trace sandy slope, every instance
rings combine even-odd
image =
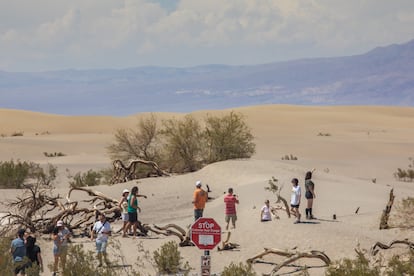
[[[185,227],[193,222],[191,200],[195,180],[199,179],[211,186],[215,200],[208,203],[204,215],[216,219],[224,228],[223,195],[229,186],[234,188],[240,199],[237,228],[232,233],[231,241],[241,245],[240,250],[232,252],[222,252],[212,251],[212,272],[219,272],[231,262],[243,261],[262,251],[264,247],[287,249],[296,248],[301,251],[314,249],[323,251],[333,259],[353,256],[355,247],[359,242],[363,248],[368,248],[377,241],[387,242],[399,238],[414,238],[413,232],[396,229],[378,231],[379,217],[387,199],[390,188],[394,187],[398,199],[408,196],[414,196],[414,186],[410,183],[395,182],[392,175],[396,168],[407,168],[408,158],[414,155],[414,108],[374,107],[310,107],[269,105],[241,108],[234,110],[243,113],[256,138],[257,152],[251,160],[235,160],[212,164],[195,173],[165,178],[140,179],[140,190],[150,197],[141,201],[142,212],[140,216],[143,222],[161,225],[173,222]],[[7,137],[0,138],[0,160],[18,159],[58,165],[60,174],[57,192],[63,193],[67,190],[66,167],[72,172],[108,167],[110,163],[105,147],[113,140],[113,131],[118,128],[134,127],[142,113],[125,117],[71,117],[11,110],[0,110],[0,133]],[[274,195],[264,189],[272,175],[283,185],[282,194],[287,199],[290,194],[290,178],[298,177],[302,186],[305,172],[312,168],[316,169],[314,176],[317,192],[314,209],[318,220],[313,224],[293,225],[293,219],[288,219],[284,213],[279,212],[281,219],[265,224],[259,222],[259,210],[266,198],[274,200]],[[153,239],[118,239],[129,263],[134,263],[138,254],[138,244],[142,241],[145,248],[151,252],[171,238],[153,236]],[[180,249],[184,259],[189,261],[194,270],[194,274],[199,273],[200,257],[204,252],[196,248],[185,247]],[[123,188],[132,188],[133,182],[109,186],[102,186],[97,189],[118,199]],[[51,262],[51,243],[41,242],[47,264]],[[209,114],[222,114],[229,111],[200,111],[192,114],[200,119]],[[68,156],[57,158],[46,158],[42,152],[63,152]],[[0,194],[1,200],[15,196],[18,191],[6,190]],[[257,263],[254,268],[259,272],[270,272],[271,266]],[[297,161],[280,160],[286,153],[298,157]],[[164,114],[157,114],[160,118],[181,117],[185,114]],[[323,273],[323,268],[314,268],[309,271],[316,276]],[[23,137],[9,137],[12,132],[25,132]],[[270,257],[265,260],[280,262],[280,257]],[[308,261],[299,262],[319,265],[320,261]],[[155,275],[154,270],[147,266],[148,275]],[[303,214],[306,200],[302,198],[301,210]],[[331,220],[333,214],[337,215],[337,221]],[[118,229],[121,223],[114,223],[114,228]],[[320,132],[331,136],[317,136]],[[356,207],[360,207],[359,214],[355,214]],[[88,249],[94,244],[86,242]]]

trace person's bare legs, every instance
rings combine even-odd
[[[308,215],[307,218],[312,219],[314,218],[312,213],[313,199],[314,198],[311,198],[307,199],[307,208],[309,213],[309,217]]]
[[[59,260],[59,255],[54,255],[54,261],[53,272],[58,272]]]

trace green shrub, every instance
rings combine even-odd
[[[386,269],[385,274],[389,276],[410,275],[414,275],[414,251],[410,249],[410,253],[409,256],[404,258],[404,257],[399,255],[395,255],[389,260],[388,265]]]
[[[108,147],[108,152],[112,160],[120,160],[124,163],[132,159],[141,159],[155,162],[162,168],[171,172],[176,172],[180,173],[184,172],[195,171],[210,163],[225,160],[239,158],[249,158],[255,153],[255,145],[253,142],[253,137],[242,115],[230,111],[230,114],[220,117],[207,117],[204,122],[200,122],[191,115],[186,116],[182,119],[176,119],[174,118],[162,121],[161,127],[159,129],[155,116],[140,121],[136,130],[119,129],[115,134],[115,142]],[[148,168],[137,168],[136,177],[145,176],[149,174]]]
[[[69,175],[68,177],[72,180],[69,183],[70,187],[79,187],[92,186],[96,186],[101,184],[102,174],[99,172],[94,171],[91,169],[84,173],[79,172],[77,173],[73,176]]]
[[[56,177],[57,168],[51,165],[47,165],[45,169],[38,164],[32,162],[20,161],[12,161],[8,161],[0,162],[0,188],[16,188],[18,189],[23,188],[24,184],[30,184],[31,181],[39,182],[43,185],[49,185]]]
[[[239,158],[250,158],[255,152],[255,145],[253,142],[253,137],[247,124],[245,123],[241,114],[230,112],[230,114],[220,117],[208,117],[206,120],[205,136],[208,147],[208,163]]]
[[[295,161],[299,159],[297,157],[292,155],[291,153],[290,155],[281,156],[283,157],[280,159],[285,160],[293,160]]]
[[[51,153],[45,152],[43,153],[45,157],[60,157],[65,156],[67,155],[61,152],[57,152]]]
[[[179,252],[177,243],[173,241],[169,241],[161,246],[162,247],[153,252],[153,258],[155,262],[156,267],[159,273],[164,273],[169,274],[183,272],[187,275],[190,268],[187,261],[182,268],[182,259],[180,252]]]
[[[224,267],[223,271],[221,274],[221,276],[241,276],[239,275],[248,276],[253,276],[257,275],[250,264],[244,264],[240,262],[239,264],[234,264],[233,262],[229,265],[225,267]]]
[[[357,258],[353,260],[351,259],[345,258],[332,264],[327,268],[326,273],[327,276],[376,276],[380,275],[380,269],[378,265],[373,267],[370,266],[369,258],[368,260],[363,253],[358,253]]]
[[[397,171],[393,174],[396,179],[400,181],[406,181],[413,182],[414,180],[414,160],[411,156],[409,159],[409,164],[407,169],[406,170],[399,168],[398,167]]]

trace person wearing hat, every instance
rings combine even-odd
[[[17,232],[17,236],[16,238],[12,240],[11,245],[10,252],[12,255],[14,267],[14,271],[15,275],[19,275],[20,273],[24,275],[26,267],[27,267],[27,263],[24,259],[26,255],[26,249],[24,237],[25,233],[25,229],[19,229]]]
[[[129,191],[128,189],[124,189],[122,193],[122,196],[120,200],[119,201],[118,207],[121,209],[121,216],[123,223],[123,233],[126,233],[128,229],[126,229],[129,220],[128,211],[128,201]]]
[[[68,241],[71,235],[70,231],[66,228],[63,221],[59,220],[56,224],[56,226],[53,230],[52,234],[53,246],[54,264],[53,268],[54,272],[54,276],[58,270],[60,260],[61,264],[62,269],[65,269],[67,252],[68,250]]]
[[[193,200],[192,202],[194,206],[194,216],[195,222],[198,218],[203,217],[203,211],[205,207],[205,205],[208,199],[208,195],[207,192],[202,189],[202,184],[199,180],[195,182],[196,188],[193,195]]]

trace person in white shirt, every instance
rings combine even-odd
[[[269,221],[271,221],[271,210],[269,204],[270,204],[268,199],[267,201],[266,199],[265,204],[261,209],[261,211],[260,218],[262,222]]]
[[[108,239],[111,234],[111,228],[110,224],[106,219],[105,215],[102,213],[99,214],[99,219],[94,225],[91,231],[91,240],[95,239],[95,233],[96,235],[96,250],[98,257],[99,262],[99,266],[102,266],[102,257],[104,257],[104,260],[107,265],[111,264],[107,258],[106,247],[107,247]]]
[[[297,218],[295,222],[293,223],[299,223],[300,221],[301,215],[299,211],[299,209],[301,198],[301,189],[299,185],[297,184],[299,183],[297,178],[293,178],[291,182],[293,186],[292,188],[291,199],[291,211],[293,215]]]

